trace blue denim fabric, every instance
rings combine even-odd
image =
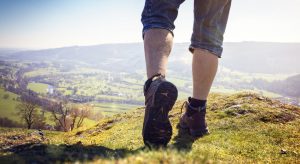
[[[189,48],[190,51],[193,52],[194,48],[198,48],[205,49],[220,57],[222,53],[223,37],[225,30],[228,18],[230,8],[231,4],[231,0],[194,0],[194,20],[193,31],[191,39],[191,44]],[[142,13],[143,33],[149,29],[156,28],[160,28],[169,30],[172,34],[175,27],[174,22],[177,17],[179,7],[185,0],[146,0],[144,9]]]

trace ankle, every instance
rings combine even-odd
[[[195,114],[195,113],[202,112],[204,111],[205,113],[206,108],[206,104],[207,100],[201,100],[190,97],[188,99],[187,115],[189,117]]]
[[[144,90],[145,94],[150,87],[152,82],[158,78],[165,78],[165,75],[163,75],[159,73],[155,75],[154,75],[147,80],[146,81],[144,85]]]
[[[199,108],[206,107],[206,104],[207,100],[202,100],[190,97],[189,98],[189,102],[191,106],[195,108],[198,108],[201,107]]]

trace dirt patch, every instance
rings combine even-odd
[[[19,135],[11,135],[3,137],[0,138],[1,141],[0,146],[0,150],[6,149],[16,145],[20,145],[26,143],[39,143],[43,141],[41,138],[41,137],[33,135],[30,133],[29,132],[26,136],[25,134]]]
[[[298,117],[295,114],[285,111],[282,112],[278,113],[266,113],[266,114],[259,117],[259,120],[266,123],[270,122],[273,123],[285,123],[293,121]]]
[[[80,131],[75,134],[78,136],[83,135],[84,132],[94,136],[101,132],[111,129],[117,122],[121,121],[121,118],[118,118],[114,119],[110,119],[102,123],[98,123],[100,124],[96,125],[96,128],[91,129],[84,131]]]
[[[234,105],[229,107],[230,108],[227,108],[224,110],[225,114],[226,114],[230,116],[238,116],[245,115],[249,113],[254,113],[254,111],[250,109],[243,108],[243,106],[239,104],[238,105]]]

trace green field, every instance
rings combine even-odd
[[[105,116],[112,116],[112,115],[124,112],[131,111],[131,110],[136,108],[139,106],[135,105],[122,104],[110,103],[92,103],[94,108],[95,112],[99,111]]]
[[[142,81],[131,78],[127,78],[115,80],[112,79],[108,80],[106,76],[108,75],[97,74],[92,76],[84,76],[79,73],[77,74],[72,74],[72,76],[68,76],[58,75],[59,82],[55,89],[59,90],[63,95],[70,95],[91,96],[95,96],[96,99],[109,100],[134,100],[143,101],[143,97],[142,90],[143,88]]]
[[[68,90],[68,89],[61,87],[63,88],[56,88],[57,90],[63,93],[63,95],[68,96],[66,95],[70,95],[74,92],[72,90]]]
[[[27,89],[29,89],[35,92],[45,94],[47,93],[48,85],[49,84],[40,83],[36,83],[30,82],[32,83],[28,83]]]
[[[24,76],[29,77],[33,77],[43,75],[52,75],[58,73],[58,70],[54,68],[50,67],[48,68],[40,68],[33,71],[27,72],[24,74]]]

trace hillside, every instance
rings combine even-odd
[[[269,84],[268,88],[271,92],[272,91],[279,93],[282,93],[284,95],[296,97],[300,98],[300,74],[297,75],[293,76],[292,76],[288,78],[285,80],[280,81],[276,81],[270,84]]]
[[[7,91],[0,87],[0,124],[0,128],[2,125],[3,127],[5,123],[5,127],[11,127],[7,125],[7,122],[11,122],[11,124],[10,125],[14,127],[25,127],[24,121],[21,119],[19,113],[18,115],[18,110],[16,107],[20,102],[20,95],[15,94],[11,92]],[[55,125],[55,121],[53,119],[52,113],[48,111],[44,111],[45,120],[46,124],[51,125]],[[83,126],[91,126],[95,124],[97,122],[92,119],[88,118],[86,118],[83,123]],[[38,110],[39,112],[43,110],[42,107],[39,107]],[[43,90],[38,87],[36,88],[41,90]],[[6,122],[1,122],[1,121],[6,120]]]
[[[180,163],[184,162],[205,163],[219,162],[232,163],[251,163],[255,162],[266,163],[299,163],[300,155],[300,146],[299,142],[300,138],[300,108],[293,106],[284,104],[259,95],[248,93],[237,93],[232,95],[224,94],[211,94],[208,103],[208,123],[211,134],[197,140],[193,139],[185,132],[176,128],[177,123],[183,101],[178,101],[170,114],[170,117],[174,131],[173,138],[166,149],[154,150],[150,150],[144,147],[141,134],[143,115],[144,108],[139,108],[130,112],[116,115],[101,121],[95,126],[89,129],[81,129],[77,131],[69,133],[46,132],[44,141],[35,131],[27,131],[19,129],[1,129],[0,140],[0,161],[5,163],[8,162],[20,162],[22,161],[38,163],[53,162],[73,162],[77,161],[82,162],[114,163],[118,162],[123,163],[143,163],[147,162],[154,163]]]

